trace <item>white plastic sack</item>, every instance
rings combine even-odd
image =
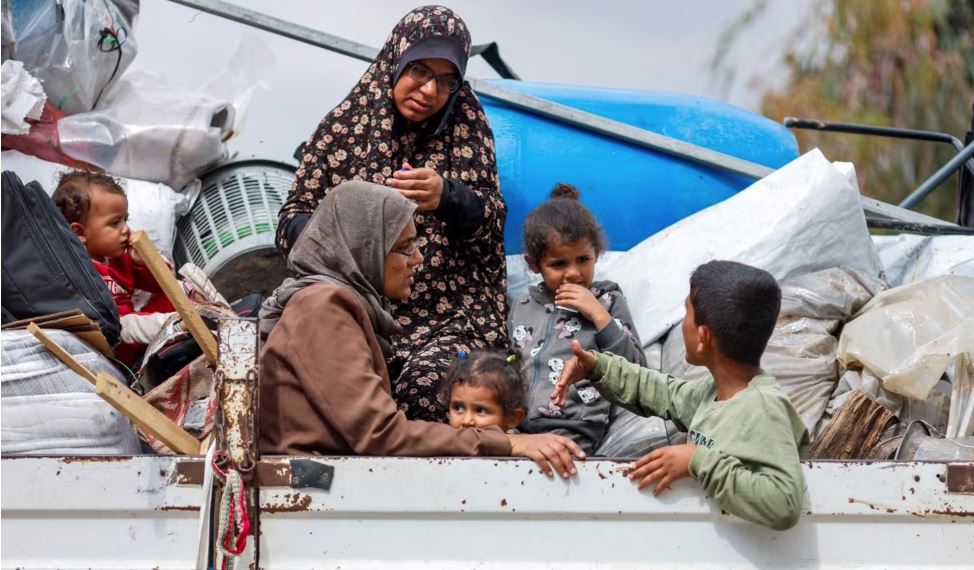
[[[46,96],[40,83],[24,69],[22,61],[8,60],[3,62],[0,72],[0,84],[2,84],[2,94],[0,98],[2,102],[2,126],[0,130],[3,134],[21,135],[30,132],[30,125],[25,119],[39,119],[46,100]]]
[[[90,111],[124,72],[136,56],[137,50],[133,28],[139,9],[139,0],[106,0],[94,2],[83,0],[17,2],[13,20],[16,38],[15,59],[23,61],[27,70],[39,79],[52,103],[67,115]]]
[[[177,192],[163,184],[131,179],[121,179],[129,201],[129,225],[132,231],[143,230],[166,258],[171,260],[176,228],[175,224],[177,219],[188,212],[200,189],[199,182],[181,192]],[[42,160],[16,151],[2,151],[2,169],[14,171],[25,183],[37,180],[48,194],[53,194],[60,176],[64,172],[71,169],[67,166]]]
[[[782,281],[782,307],[773,332],[761,361],[762,369],[775,376],[782,389],[792,402],[811,434],[833,397],[838,377],[837,363],[835,354],[838,341],[836,335],[844,323],[877,293],[886,287],[882,282],[848,268],[838,267],[794,277]],[[682,378],[696,378],[710,374],[705,368],[689,365],[685,360],[685,347],[681,328],[677,326],[669,334],[663,347],[661,371]]]
[[[836,266],[846,266],[872,277],[880,276],[881,266],[867,229],[858,191],[850,183],[848,179],[815,148],[730,198],[680,221],[644,241],[606,267],[606,277],[619,283],[629,300],[635,324],[644,345],[650,345],[683,319],[689,276],[698,265],[714,259],[732,260],[750,264],[766,270],[779,279]]]
[[[129,73],[116,85],[98,110],[66,117],[58,122],[58,131],[63,151],[70,156],[122,176],[163,183],[175,188],[181,188],[191,182],[200,173],[228,156],[223,142],[234,124],[234,110],[230,102],[167,85],[143,73]]]
[[[902,234],[894,236],[873,236],[888,282],[894,287],[927,279],[940,275],[959,275],[974,277],[974,236],[923,236]]]
[[[666,421],[657,416],[642,417],[616,405],[612,405],[610,412],[609,423],[606,434],[593,456],[598,457],[623,458],[637,458],[661,447],[686,443],[686,432],[680,432],[672,421]]]
[[[837,357],[844,366],[859,365],[869,370],[882,380],[884,389],[922,401],[951,364],[956,375],[968,371],[974,358],[974,278],[946,275],[892,289],[881,293],[860,310],[855,319],[846,325],[839,342]],[[969,395],[965,401],[951,403],[963,406],[974,405]],[[963,385],[966,380],[955,376],[955,387]]]

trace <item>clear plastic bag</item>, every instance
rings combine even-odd
[[[41,82],[51,102],[67,115],[93,110],[99,99],[122,74],[136,56],[137,48],[133,33],[133,25],[139,10],[139,0],[107,0],[96,2],[87,2],[83,0],[63,0],[59,3],[52,1],[22,3],[13,14],[13,33],[16,37],[15,58],[24,62],[26,69]]]
[[[952,362],[963,361],[970,362],[974,347],[974,278],[946,275],[889,290],[878,295],[858,312],[854,320],[847,324],[840,339],[837,356],[840,362],[847,367],[860,365],[870,370],[883,381],[884,389],[922,401]],[[961,371],[970,365],[958,366]]]
[[[10,0],[2,0],[2,30],[2,52],[0,52],[0,60],[5,61],[14,57],[16,46],[16,35],[14,31],[10,4]]]
[[[223,141],[229,134],[234,123],[234,109],[229,102],[168,85],[146,73],[135,72],[126,75],[105,99],[105,108],[64,118],[58,123],[61,145],[66,153],[77,159],[94,164],[116,175],[164,183],[175,189],[181,189],[196,178],[197,174],[227,157],[227,151]]]
[[[256,36],[245,36],[228,64],[214,75],[213,81],[199,90],[185,89],[140,69],[129,72],[105,96],[97,110],[68,117],[58,124],[62,145],[66,153],[79,160],[92,163],[116,175],[164,183],[177,190],[182,189],[204,171],[227,159],[228,151],[224,143],[239,132],[254,92],[264,84],[256,77],[262,70],[272,66],[273,61],[265,44]]]

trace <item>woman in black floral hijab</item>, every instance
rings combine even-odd
[[[408,300],[392,306],[392,312],[404,331],[395,341],[391,368],[395,398],[410,419],[445,421],[447,408],[436,399],[437,384],[457,352],[506,346],[506,281],[503,231],[507,210],[498,185],[493,136],[482,107],[463,77],[471,43],[465,23],[448,8],[427,5],[409,12],[394,28],[379,54],[347,97],[324,118],[307,145],[290,194],[281,211],[277,237],[279,249],[287,253],[322,198],[341,182],[357,179],[391,186],[418,204],[415,221],[425,261]]]

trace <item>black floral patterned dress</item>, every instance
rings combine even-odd
[[[416,275],[411,298],[392,307],[392,313],[403,328],[403,334],[394,341],[395,354],[390,365],[395,399],[410,419],[445,421],[447,408],[436,399],[437,384],[458,350],[486,349],[506,346],[506,278],[503,233],[507,210],[498,183],[493,136],[482,108],[467,82],[454,94],[441,112],[422,123],[409,123],[397,114],[392,94],[393,75],[404,52],[413,44],[441,35],[456,39],[469,54],[470,36],[463,21],[446,7],[428,6],[411,11],[397,24],[374,61],[345,99],[323,119],[306,146],[293,188],[279,215],[278,247],[286,253],[303,224],[329,190],[345,180],[358,179],[382,184],[406,161],[414,167],[434,168],[444,180],[444,190],[439,209],[415,214],[415,221],[425,262]]]

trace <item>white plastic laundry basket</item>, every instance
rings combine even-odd
[[[294,180],[294,167],[280,162],[265,160],[247,160],[223,165],[203,175],[201,192],[189,213],[179,220],[174,250],[176,267],[190,261],[201,268],[230,301],[250,292],[269,293],[285,277],[286,269],[283,257],[276,251],[274,242],[279,211],[286,198]]]

